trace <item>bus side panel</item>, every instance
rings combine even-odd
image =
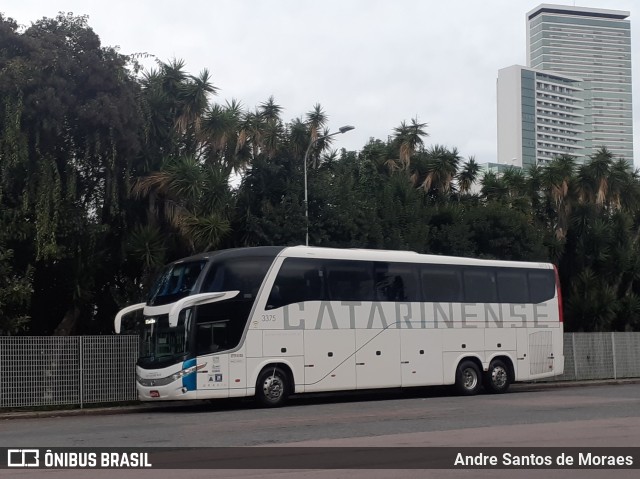
[[[355,357],[355,330],[346,330],[304,330],[305,362],[305,391],[331,391],[355,389],[356,380]]]
[[[555,327],[541,328],[517,328],[517,354],[516,377],[517,381],[537,379],[559,375],[564,371],[563,338],[561,324]]]
[[[401,387],[400,352],[400,330],[394,327],[383,329],[356,329],[356,388],[361,389],[395,387]]]
[[[516,352],[516,333],[515,328],[504,328],[488,327],[484,329],[485,341],[485,349],[489,355],[498,352]]]
[[[401,341],[402,387],[416,386],[437,385],[442,384],[443,377],[442,372],[442,347],[441,330],[435,329],[400,329]]]
[[[263,355],[263,339],[261,330],[249,329],[246,336],[245,340],[246,350],[246,358],[261,358]]]
[[[304,351],[303,330],[265,330],[262,332],[263,340],[263,354],[265,357],[296,356],[302,356]]]
[[[462,328],[460,324],[455,324],[452,329],[442,329],[442,348],[443,352],[459,352],[477,355],[484,362],[485,338],[483,329],[478,327],[470,328]]]
[[[225,398],[229,396],[229,354],[222,354],[220,355],[212,355],[197,357],[198,364],[204,364],[204,367],[197,371],[197,399],[218,398]]]
[[[247,385],[246,378],[247,374],[246,357],[246,347],[241,347],[240,349],[229,354],[229,382],[230,386],[229,397],[242,397],[246,395],[246,389]]]

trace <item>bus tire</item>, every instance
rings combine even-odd
[[[285,404],[290,390],[289,380],[287,374],[281,369],[276,366],[266,367],[260,374],[256,386],[256,397],[261,404],[266,407],[279,407]]]
[[[458,365],[456,372],[456,380],[455,385],[458,392],[462,395],[466,395],[468,396],[477,394],[482,385],[480,369],[473,361],[465,360]]]
[[[486,374],[484,384],[488,392],[496,394],[501,394],[506,392],[510,385],[510,379],[509,370],[503,361],[497,359],[492,361]]]

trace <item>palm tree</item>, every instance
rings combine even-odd
[[[326,138],[330,131],[325,127],[328,121],[328,117],[320,104],[315,104],[312,110],[306,113],[307,122],[309,133],[309,142],[308,147],[311,146],[311,157],[313,161],[313,168],[317,168],[319,155],[327,145],[331,142],[332,138]]]
[[[319,103],[314,105],[313,109],[306,114],[307,122],[309,129],[311,141],[315,141],[319,137],[319,133],[321,129],[325,128],[328,121],[328,117]]]
[[[637,211],[640,206],[640,169],[636,169],[632,171],[628,170],[624,180],[624,186],[620,189],[624,192],[621,195],[621,207],[627,211]]]
[[[189,154],[198,155],[201,145],[200,128],[203,116],[209,105],[209,96],[217,93],[217,88],[212,85],[208,70],[203,70],[199,76],[192,76],[185,72],[185,61],[174,59],[168,63],[158,62],[159,67],[144,74],[142,80],[143,103],[148,119],[148,144],[154,149],[147,152],[147,171],[154,171],[161,167],[159,159],[172,155]]]
[[[527,188],[527,181],[525,172],[521,168],[509,167],[502,173],[502,179],[508,189],[508,195],[512,201],[519,198],[526,196]]]
[[[263,134],[265,121],[258,110],[251,112],[250,110],[244,113],[240,129],[244,137],[244,141],[250,145],[251,155],[254,159],[259,155],[263,147]]]
[[[201,116],[207,108],[209,103],[209,95],[215,95],[218,90],[211,82],[209,71],[205,68],[198,77],[190,76],[180,85],[178,92],[178,99],[180,103],[180,110],[176,120],[176,128],[180,131],[185,132],[188,128],[192,126],[196,135],[199,133]]]
[[[597,152],[590,156],[590,160],[579,168],[578,173],[578,186],[581,200],[595,203],[600,208],[605,206],[608,199],[609,185],[609,178],[613,161],[613,153],[603,146]]]
[[[273,158],[276,154],[280,146],[283,142],[284,130],[282,123],[279,121],[268,121],[265,126],[263,134],[264,151],[268,158]]]
[[[625,206],[629,204],[628,199],[638,190],[632,186],[638,182],[628,180],[633,177],[634,173],[626,160],[621,158],[614,161],[610,168],[610,172],[608,184],[608,203],[611,209],[617,210],[623,207],[623,197]]]
[[[451,191],[453,179],[455,178],[461,158],[456,147],[450,150],[441,145],[436,145],[427,151],[426,176],[420,186],[427,192],[435,189],[440,195],[445,195]]]
[[[557,221],[554,229],[557,239],[563,239],[566,237],[571,207],[570,195],[576,166],[574,157],[567,155],[562,155],[552,160],[549,164],[545,166],[542,175],[542,184],[554,206],[557,214]]]
[[[394,128],[395,135],[394,137],[395,141],[399,143],[399,161],[402,167],[405,171],[409,170],[411,159],[416,150],[424,145],[423,138],[428,136],[428,134],[425,130],[427,123],[418,123],[418,117],[411,119],[411,125],[407,125],[403,119],[399,127]]]
[[[144,225],[138,224],[128,233],[125,244],[125,248],[129,256],[142,263],[142,274],[141,276],[142,284],[148,285],[152,276],[159,271],[166,261],[167,247],[162,232],[158,226],[150,224]]]
[[[292,123],[288,125],[286,134],[290,151],[293,157],[301,158],[309,144],[309,135],[308,128],[304,121],[300,118],[296,118]]]
[[[461,194],[467,194],[470,192],[471,188],[476,181],[478,177],[480,170],[480,166],[475,160],[475,156],[470,156],[467,162],[464,163],[460,171],[458,172],[457,177],[458,188]]]
[[[227,171],[237,173],[244,170],[251,161],[252,156],[248,142],[250,138],[244,118],[245,113],[240,102],[234,99],[222,106],[215,104],[211,105],[204,114],[201,127],[201,139],[204,144],[203,147],[205,162],[219,164]]]
[[[208,145],[210,157],[220,153],[226,152],[229,143],[238,132],[239,121],[239,117],[236,111],[228,107],[224,107],[217,104],[213,104],[203,113],[201,124],[201,137]]]
[[[536,164],[529,166],[526,172],[526,192],[532,209],[535,215],[539,218],[543,218],[547,216],[542,209],[544,195],[543,194],[543,181],[544,171],[542,167]]]
[[[261,136],[263,141],[263,146],[268,158],[274,158],[278,148],[282,142],[284,130],[280,116],[283,109],[280,105],[276,104],[273,96],[270,96],[267,101],[263,102],[259,107],[258,111],[264,122],[262,125],[263,131]]]
[[[187,156],[168,160],[163,169],[138,180],[133,189],[134,194],[140,197],[154,194],[157,199],[155,203],[156,209],[150,212],[157,220],[159,227],[178,233],[179,239],[186,245],[189,252],[201,251],[215,247],[230,230],[228,217],[231,213],[232,198],[228,186],[228,174],[216,165],[204,165],[193,156]]]
[[[280,115],[283,109],[280,105],[276,104],[273,96],[270,96],[265,102],[261,103],[258,110],[260,115],[268,122],[276,122],[280,121]]]
[[[508,188],[502,179],[494,171],[486,171],[481,180],[481,195],[490,201],[504,201],[508,195]]]

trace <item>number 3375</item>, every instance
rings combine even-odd
[[[276,320],[276,315],[274,314],[263,314],[261,317],[261,321],[264,322],[275,322]]]

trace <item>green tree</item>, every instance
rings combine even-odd
[[[114,49],[102,47],[98,37],[87,24],[87,19],[69,14],[38,21],[22,32],[11,19],[0,18],[0,44],[10,47],[0,49],[0,101],[3,113],[0,117],[0,190],[1,207],[11,216],[12,228],[7,238],[15,257],[32,268],[34,293],[31,299],[31,331],[39,333],[57,332],[63,334],[92,327],[111,314],[107,300],[110,282],[119,274],[121,238],[128,222],[127,204],[132,176],[140,147],[141,115],[138,87],[129,57],[121,55]],[[96,300],[106,305],[96,310]],[[87,319],[79,325],[81,316]]]
[[[554,230],[556,238],[563,240],[566,236],[572,207],[574,202],[572,197],[575,186],[573,186],[576,167],[575,158],[566,154],[556,158],[548,165],[544,169],[542,177],[543,186],[551,202],[552,207],[555,214],[554,221]]]
[[[394,143],[398,146],[399,152],[399,166],[406,171],[410,170],[411,159],[414,153],[424,145],[424,138],[428,136],[426,130],[427,124],[419,122],[418,117],[411,119],[411,124],[409,125],[403,120],[399,127],[394,128]]]
[[[456,148],[448,149],[440,145],[436,145],[426,150],[426,160],[424,178],[420,184],[421,188],[426,192],[440,196],[446,196],[452,191],[453,185],[453,181],[457,174],[461,158]]]
[[[605,147],[602,147],[591,156],[589,161],[579,167],[577,177],[577,187],[581,201],[593,203],[600,208],[608,206],[609,201],[609,189],[611,168],[614,161],[612,152]]]
[[[462,166],[462,167],[458,172],[456,177],[458,185],[459,192],[464,195],[469,194],[473,185],[478,179],[480,171],[480,165],[475,161],[475,157],[471,156]]]
[[[13,266],[13,251],[5,248],[0,244],[0,336],[7,335],[15,335],[28,331],[30,318],[29,313],[29,309],[33,292],[32,279],[31,275],[32,271],[30,267],[23,275],[15,273]]]
[[[201,164],[195,157],[188,156],[169,160],[164,168],[138,180],[134,188],[135,193],[141,196],[148,196],[152,191],[157,199],[154,213],[157,217],[157,224],[168,227],[170,232],[178,234],[183,246],[182,250],[183,254],[206,251],[218,246],[230,231],[229,220],[230,210],[233,206],[233,199],[228,184],[228,175],[214,165]]]

